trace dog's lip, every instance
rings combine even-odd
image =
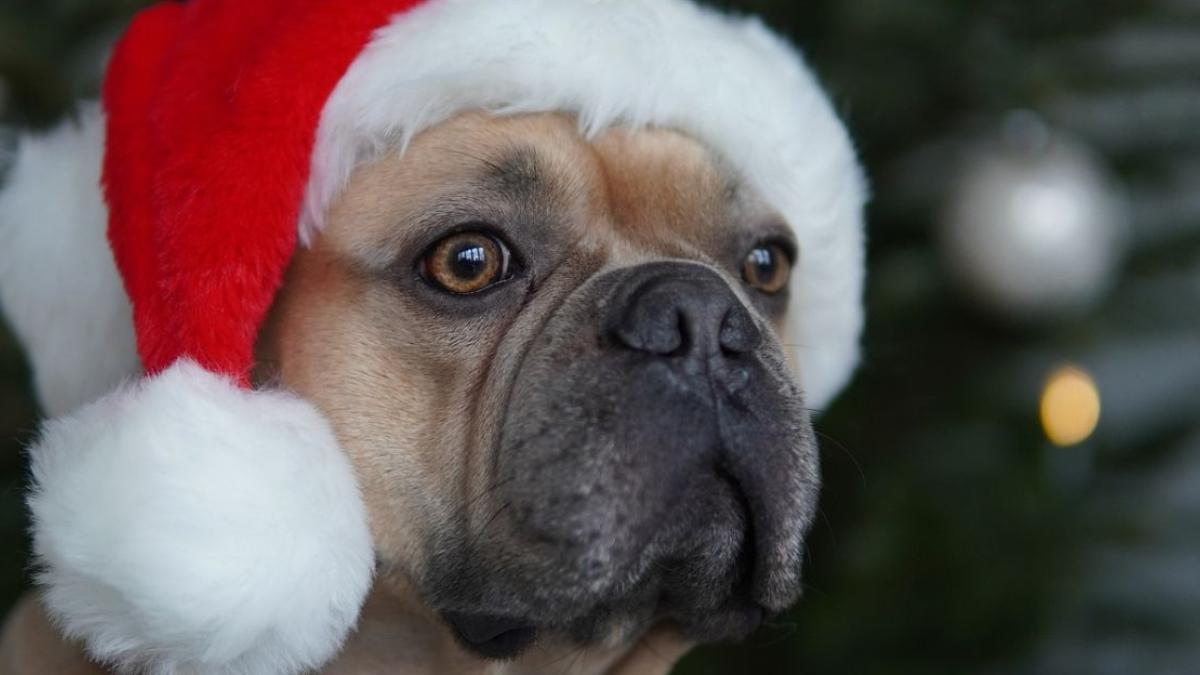
[[[512,659],[518,656],[533,644],[537,636],[538,629],[529,622],[518,618],[493,615],[449,612],[444,617],[457,636],[468,648],[485,657],[495,659]]]

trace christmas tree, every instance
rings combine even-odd
[[[703,648],[680,665],[679,673],[1190,673],[1200,661],[1200,415],[1200,38],[1200,5],[1192,0],[1006,0],[1001,2],[841,0],[742,0],[721,5],[759,14],[801,45],[851,128],[872,180],[867,330],[862,367],[854,385],[818,419],[825,479],[820,518],[809,538],[806,600],[741,646]],[[76,100],[94,97],[107,46],[142,2],[115,0],[0,0],[0,163],[17,129],[44,128],[68,114]],[[22,593],[26,558],[22,446],[38,425],[25,365],[11,338],[0,332],[0,537],[0,608]]]

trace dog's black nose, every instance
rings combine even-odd
[[[616,290],[610,301],[608,331],[619,344],[626,348],[658,356],[705,360],[715,357],[734,357],[751,351],[759,346],[762,336],[751,315],[726,282],[715,272],[700,265],[685,263],[650,263],[633,269]]]

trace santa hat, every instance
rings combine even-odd
[[[504,114],[561,110],[576,115],[585,135],[616,126],[662,126],[688,133],[717,151],[793,225],[800,247],[788,338],[811,406],[823,407],[845,382],[856,360],[861,320],[863,181],[845,131],[798,54],[754,19],[729,17],[679,0],[196,0],[161,3],[139,14],[114,51],[104,86],[102,111],[85,112],[81,126],[25,145],[0,201],[0,298],[31,357],[37,386],[53,420],[32,449],[34,542],[46,607],[56,622],[100,661],[124,669],[166,673],[294,673],[318,667],[333,656],[351,631],[370,583],[374,563],[367,521],[352,469],[319,411],[292,394],[251,387],[254,344],[294,250],[318,236],[328,207],[355,169],[455,113],[478,108]],[[104,200],[95,189],[102,164]]]

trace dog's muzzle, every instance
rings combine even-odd
[[[509,655],[496,645],[528,644],[531,629],[564,631],[580,641],[599,639],[612,624],[674,622],[695,640],[739,638],[798,598],[803,541],[812,517],[818,486],[816,448],[807,412],[777,342],[722,277],[708,267],[687,263],[653,263],[608,273],[579,289],[555,314],[529,349],[515,381],[495,461],[494,517],[448,573],[437,579],[444,611],[466,643],[487,656]]]

